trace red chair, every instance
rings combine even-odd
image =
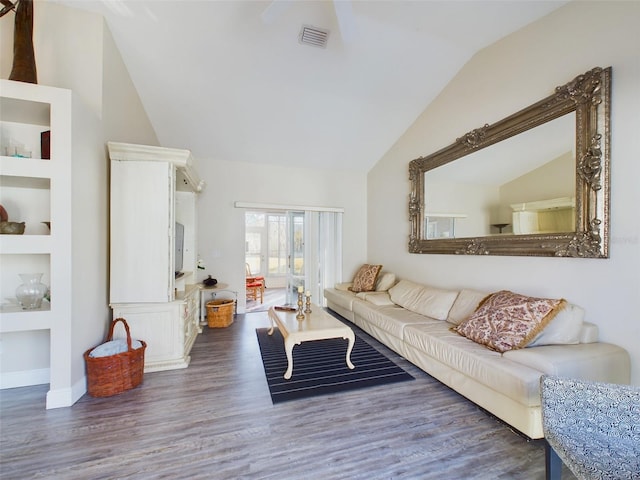
[[[250,267],[248,263],[246,263],[246,291],[247,299],[257,301],[259,296],[261,305],[263,303],[264,295],[265,284],[265,280],[263,276],[253,276],[251,273]]]

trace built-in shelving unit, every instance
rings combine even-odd
[[[70,358],[68,354],[71,332],[71,132],[72,95],[69,90],[0,79],[0,202],[8,212],[10,221],[25,222],[24,235],[0,235],[0,383],[3,388],[31,385],[43,383],[43,371],[50,386],[47,396],[47,408],[70,405]],[[43,273],[42,282],[49,286],[51,303],[45,300],[41,308],[36,310],[22,310],[15,297],[15,290],[21,282],[20,273]],[[42,159],[41,132],[51,131],[50,159]],[[39,363],[37,352],[50,351],[46,364]],[[50,222],[50,228],[43,222]]]

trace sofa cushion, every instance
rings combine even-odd
[[[375,290],[383,292],[384,291],[388,291],[395,284],[396,280],[396,275],[390,272],[381,272],[378,277],[376,284]]]
[[[461,290],[452,307],[447,318],[447,322],[457,325],[468,319],[475,311],[483,299],[487,297],[490,293],[467,289]]]
[[[603,342],[589,344],[569,345],[552,345],[521,349],[510,351],[503,354],[505,360],[521,364],[547,374],[617,383],[629,383],[629,357],[627,352],[619,346]]]
[[[375,265],[365,264],[360,267],[353,280],[353,285],[349,289],[354,292],[374,291],[378,275],[383,265]]]
[[[353,307],[354,300],[356,299],[356,295],[352,292],[341,290],[328,288],[324,290],[324,295],[327,300],[328,301],[348,311],[352,311]]]
[[[439,320],[446,320],[450,310],[458,295],[458,291],[453,291],[434,288],[414,283],[407,280],[402,280],[389,290],[390,298],[394,303],[411,311]]]
[[[452,328],[458,333],[476,342],[499,352],[504,352],[526,346],[553,318],[565,305],[566,301],[562,299],[551,299],[531,297],[504,290],[494,293],[485,299],[471,317],[461,324]]]
[[[334,288],[337,290],[344,291],[350,291],[350,286],[351,288],[353,284],[352,282],[349,282],[345,283],[337,283]]]
[[[366,301],[374,305],[381,306],[390,306],[395,305],[391,300],[388,292],[379,292],[360,292],[356,294],[356,297]]]
[[[476,381],[526,406],[536,406],[540,404],[539,387],[540,372],[533,367],[513,362],[505,361],[502,355],[453,332],[448,323],[444,322],[434,322],[427,324],[407,325],[404,331],[404,341],[409,346]]]
[[[527,347],[558,344],[579,344],[583,325],[584,311],[581,307],[571,304],[567,304],[534,339]]]
[[[423,315],[413,312],[396,305],[386,306],[376,306],[363,302],[354,302],[353,310],[356,315],[375,327],[386,332],[399,339],[403,339],[403,333],[405,326],[413,324],[430,323],[442,323],[436,320],[428,318]]]

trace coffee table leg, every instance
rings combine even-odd
[[[355,336],[352,330],[349,335],[343,338],[349,339],[348,340],[348,348],[346,354],[346,363],[349,369],[354,369],[355,367],[352,363],[350,357],[355,341]]]
[[[284,375],[284,379],[288,380],[291,378],[293,369],[293,359],[292,354],[293,348],[296,343],[291,341],[287,338],[284,343],[285,349],[288,365],[287,369]]]
[[[272,317],[272,313],[270,310],[268,315],[270,320],[270,328],[267,333],[269,334],[267,335],[272,335],[276,324],[273,318]]]

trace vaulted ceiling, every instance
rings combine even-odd
[[[562,6],[568,1],[514,0],[431,1],[379,0],[264,1],[176,0],[56,0],[69,6],[103,13],[162,146],[188,148],[201,162],[211,159],[321,168],[369,170],[385,153],[474,54],[494,42]],[[326,48],[301,44],[298,37],[303,24],[330,31]]]

